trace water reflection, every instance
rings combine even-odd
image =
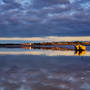
[[[90,56],[90,51],[77,51],[73,49],[75,48],[73,48],[67,47],[69,48],[65,47],[39,47],[37,46],[33,47],[27,46],[29,47],[17,47],[17,49],[15,45],[15,48],[13,47],[8,46],[10,47],[1,48],[0,55],[38,55],[53,56],[77,56],[75,55],[82,56],[80,55],[86,56]]]
[[[49,47],[39,47],[35,46],[30,47],[17,45],[14,44],[14,46],[4,46],[6,47],[1,46],[0,51],[0,90],[90,90],[90,50],[88,46],[87,51],[75,51],[73,46],[63,46],[53,47],[55,46]],[[12,43],[12,42],[12,41],[6,39],[5,43]],[[13,41],[13,43],[17,43],[18,42],[22,43],[20,39],[20,42],[19,40],[17,41]],[[3,38],[0,42],[2,43],[4,42]],[[42,41],[46,41],[44,40],[39,40]],[[29,41],[30,43],[33,41]],[[38,40],[34,39],[37,40],[33,42],[35,42]],[[79,55],[80,57],[76,56]],[[50,40],[49,38],[48,42]],[[23,37],[22,40],[23,42]],[[56,40],[55,38],[54,40]],[[89,38],[88,39],[89,41]],[[84,56],[81,56],[82,55]]]
[[[75,54],[78,56],[82,56],[86,54],[86,51],[75,51]]]
[[[90,90],[90,61],[89,59],[90,57],[83,57],[83,59],[82,59],[79,57],[48,57],[42,56],[44,57],[38,56],[25,56],[21,55],[17,56],[11,56],[5,55],[7,56],[0,56],[0,90]]]

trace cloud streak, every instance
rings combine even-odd
[[[6,37],[2,37],[1,36],[0,41],[6,40],[9,41],[7,40],[15,41],[13,40],[22,41],[38,41],[47,42],[45,41],[49,42],[51,42],[55,41],[53,42],[66,41],[90,41],[90,36],[77,36],[79,37],[71,36],[73,37],[67,36],[69,37],[65,36],[63,37],[53,36],[50,36],[46,37],[37,37],[25,38],[15,37],[17,38],[14,37],[10,38]]]

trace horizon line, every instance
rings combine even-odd
[[[46,36],[44,37],[0,37],[0,40],[14,40],[25,41],[23,40],[31,41],[29,40],[34,41],[90,41],[90,36]]]

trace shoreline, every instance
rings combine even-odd
[[[1,47],[7,47],[10,46],[8,47],[12,46],[10,47],[14,46],[17,47],[26,46],[24,47],[29,46],[40,46],[38,47],[43,46],[44,46],[44,47],[48,45],[48,46],[57,45],[76,45],[80,44],[81,45],[85,45],[90,46],[90,42],[85,41],[87,42],[83,41],[85,42],[81,41],[76,41],[72,42],[48,42],[34,43],[3,43],[5,44],[1,43],[0,46]]]

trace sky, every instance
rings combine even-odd
[[[14,38],[7,38],[3,37],[5,38],[0,38],[0,43],[5,43],[3,42],[8,43],[8,42],[11,43],[13,41],[31,41],[36,42],[34,41],[45,42],[51,42],[49,41],[53,42],[57,41],[55,42],[66,41],[70,41],[68,42],[73,41],[90,41],[90,36],[75,36],[71,37],[73,36],[69,37],[65,36],[61,37],[56,36],[58,37],[54,36],[49,36],[47,37],[38,37],[24,38],[20,37],[22,38],[18,37],[20,38],[15,37],[17,38],[13,37]],[[5,42],[6,39],[7,42]]]
[[[6,36],[11,37],[13,36],[18,37],[22,37],[39,36],[75,36],[89,36],[90,34],[90,26],[90,0],[0,0],[0,37],[4,37]]]

